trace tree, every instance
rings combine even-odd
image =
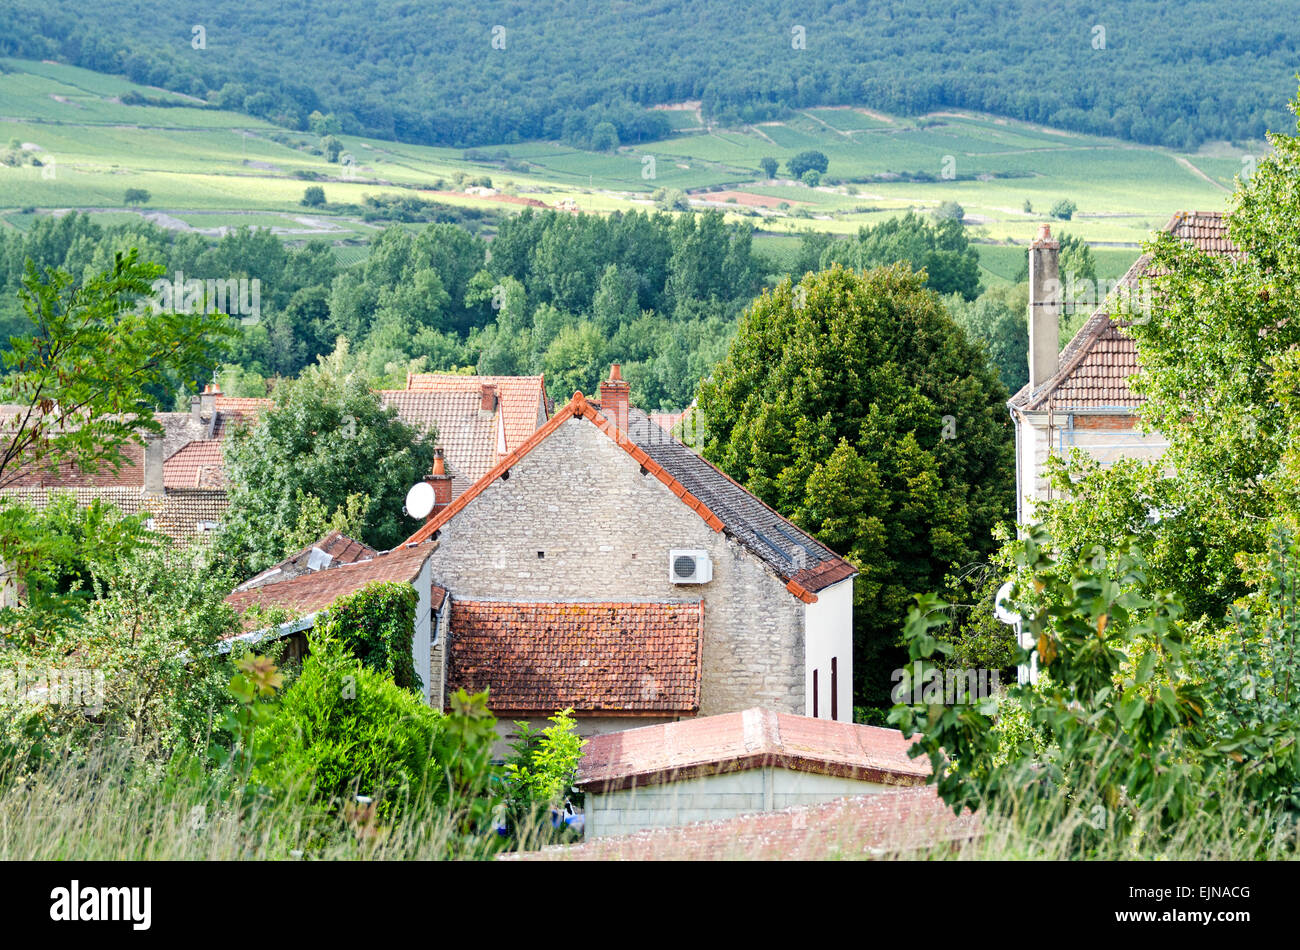
[[[1074,214],[1077,210],[1077,206],[1072,200],[1066,199],[1058,199],[1052,206],[1049,213],[1053,217],[1062,220],[1071,220]]]
[[[606,121],[595,124],[591,134],[591,149],[595,151],[612,151],[618,147],[619,139],[616,127],[611,122]]]
[[[814,169],[808,169],[802,173],[800,177],[802,182],[810,187],[816,187],[820,185],[821,177],[820,173]]]
[[[422,435],[398,419],[392,407],[384,408],[361,374],[349,365],[350,356],[344,344],[294,380],[284,381],[276,388],[275,403],[252,428],[241,428],[230,437],[226,450],[230,505],[218,539],[218,548],[239,574],[247,575],[286,557],[307,497],[316,498],[325,511],[346,510],[358,494],[367,497],[360,539],[382,550],[394,547],[417,527],[401,513],[406,491],[430,471],[436,434]]]
[[[1015,394],[1028,380],[1028,368],[1026,355],[1028,351],[1027,285],[1002,285],[988,290],[974,301],[967,301],[957,294],[946,297],[945,303],[949,311],[971,340],[984,346],[990,363],[996,370],[1007,391]]]
[[[954,220],[960,222],[964,219],[965,215],[964,209],[959,203],[949,200],[941,203],[932,213],[933,217],[937,220]]]
[[[940,586],[949,571],[993,549],[992,528],[1010,515],[1014,498],[1013,447],[1005,407],[1006,392],[984,360],[918,276],[898,266],[859,273],[836,266],[794,284],[787,280],[755,302],[742,318],[739,334],[726,358],[699,388],[699,409],[706,432],[705,457],[859,567],[854,608],[855,697],[860,704],[882,705],[888,692],[888,670],[896,663],[897,634],[911,593]]]
[[[125,461],[124,448],[145,433],[161,435],[162,429],[153,414],[160,396],[174,384],[211,372],[215,348],[230,331],[224,316],[160,311],[136,305],[152,292],[152,281],[163,273],[159,266],[141,263],[135,251],[117,255],[112,268],[78,284],[68,272],[48,269],[42,277],[29,260],[19,297],[29,322],[28,335],[11,337],[1,360],[0,397],[18,410],[7,417],[0,431],[0,490],[31,469],[71,465],[83,471],[119,468]]]
[[[127,188],[124,194],[124,204],[129,205],[140,205],[147,204],[151,199],[151,194],[147,190],[135,188]]]
[[[768,157],[764,157],[759,160],[759,166],[766,178],[771,179],[775,178],[778,168],[778,161],[774,158]]]
[[[665,211],[690,211],[690,205],[686,195],[679,189],[661,187],[655,190],[652,194],[656,207]]]
[[[1290,528],[1300,513],[1295,430],[1300,420],[1300,383],[1293,354],[1300,341],[1300,328],[1293,316],[1300,307],[1300,263],[1292,252],[1300,238],[1300,191],[1300,136],[1270,135],[1274,151],[1233,194],[1227,234],[1242,257],[1211,255],[1164,232],[1147,246],[1155,276],[1135,306],[1123,330],[1135,339],[1140,372],[1129,383],[1144,399],[1138,410],[1143,428],[1160,433],[1169,445],[1159,462],[1130,461],[1105,468],[1084,461],[1056,464],[1054,478],[1070,492],[1036,509],[1066,557],[1094,542],[1111,546],[1130,534],[1137,538],[1148,560],[1152,586],[1178,593],[1193,617],[1221,618],[1230,603],[1248,593],[1265,559],[1270,529],[1279,522]]]
[[[326,135],[322,142],[322,149],[324,150],[326,159],[329,163],[337,163],[343,148],[341,141],[332,135]]]
[[[828,158],[822,153],[815,150],[808,150],[798,154],[787,160],[787,169],[792,177],[801,179],[806,171],[814,170],[823,175],[828,169]]]
[[[838,263],[862,269],[902,262],[919,271],[923,269],[927,272],[927,286],[941,294],[959,293],[967,300],[973,300],[980,292],[979,257],[969,241],[961,223],[953,218],[932,222],[910,211],[903,216],[885,221],[873,227],[862,227],[855,240],[830,242],[824,249],[820,263],[823,268]]]
[[[318,207],[325,204],[326,200],[324,191],[321,186],[310,186],[305,189],[303,197],[300,203],[307,207]]]
[[[316,109],[308,116],[308,124],[311,131],[318,136],[337,135],[342,131],[341,122],[333,113],[323,115]]]

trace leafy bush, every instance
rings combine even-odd
[[[1062,220],[1071,220],[1074,214],[1077,210],[1077,206],[1072,200],[1066,199],[1058,199],[1052,206],[1049,213],[1053,217]]]
[[[345,644],[320,637],[311,638],[310,654],[297,681],[285,692],[275,716],[254,738],[260,749],[274,752],[254,769],[254,779],[282,797],[309,799],[324,805],[351,801],[357,793],[374,799],[380,815],[390,815],[429,790],[434,746],[438,739],[442,717],[412,694],[350,655]]]
[[[1223,820],[1230,802],[1253,801],[1253,811],[1233,810],[1289,839],[1300,804],[1300,772],[1296,758],[1297,714],[1288,651],[1293,643],[1295,568],[1278,561],[1279,577],[1290,577],[1268,594],[1270,620],[1261,622],[1238,612],[1226,656],[1198,660],[1181,625],[1182,603],[1173,594],[1146,595],[1145,560],[1132,544],[1110,554],[1097,545],[1076,562],[1059,565],[1049,552],[1050,536],[1036,527],[1017,550],[1018,575],[1013,599],[1043,670],[1038,684],[1012,687],[1003,695],[950,705],[898,704],[889,715],[907,737],[920,736],[912,754],[929,754],[938,793],[953,807],[1001,807],[1014,798],[1022,814],[1048,828],[1067,827],[1085,853],[1141,831],[1158,843],[1191,823]],[[905,632],[911,660],[924,662],[952,649],[930,633],[945,622],[945,605],[927,594],[909,614]],[[1272,700],[1257,712],[1249,709],[1263,687]],[[1029,663],[1031,649],[1017,648],[1016,662]],[[1268,676],[1260,676],[1260,661],[1269,664]]]
[[[398,687],[419,692],[423,685],[414,667],[413,650],[413,634],[418,595],[412,584],[397,582],[374,582],[353,593],[334,602],[321,629],[323,636],[345,644],[365,667],[390,676]]]
[[[575,791],[573,784],[586,740],[578,737],[572,707],[548,717],[552,725],[536,731],[526,722],[515,722],[519,735],[512,747],[513,757],[506,765],[506,780],[519,798],[543,806],[553,806],[561,803]]]

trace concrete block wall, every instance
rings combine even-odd
[[[796,771],[773,766],[725,774],[692,778],[605,793],[588,793],[584,806],[586,833],[589,837],[623,835],[646,829],[678,826],[698,821],[722,820],[744,814],[783,809],[797,805],[810,805],[848,796],[890,791],[892,787],[858,780]]]
[[[804,606],[761,561],[705,523],[654,476],[641,474],[640,465],[588,420],[570,419],[442,527],[433,557],[433,579],[459,600],[704,602],[704,627],[700,716],[760,706],[797,714],[805,714]],[[703,585],[675,585],[668,580],[668,551],[679,548],[707,550],[713,563],[713,580]]]

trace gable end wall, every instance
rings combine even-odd
[[[569,419],[511,469],[509,479],[495,481],[440,530],[438,547],[432,554],[434,580],[462,600],[705,602],[700,715],[712,715],[760,706],[797,714],[804,713],[804,605],[755,557],[704,522],[653,475],[640,475],[640,465],[586,419]],[[703,585],[675,585],[668,581],[668,551],[675,548],[706,549],[713,563],[713,581]],[[636,718],[628,718],[627,727],[644,724]]]

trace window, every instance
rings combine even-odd
[[[819,712],[819,671],[815,668],[813,672],[812,689],[812,718],[818,718]]]
[[[831,719],[838,721],[838,657],[832,657],[831,662]]]

